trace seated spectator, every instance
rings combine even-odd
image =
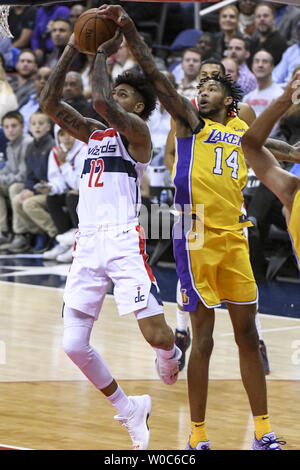
[[[30,119],[30,131],[34,139],[27,148],[25,157],[27,168],[24,189],[12,199],[12,209],[18,216],[22,220],[24,228],[22,232],[16,232],[12,242],[7,248],[10,253],[19,253],[28,251],[31,247],[31,238],[35,234],[35,243],[32,252],[36,254],[45,252],[52,244],[57,232],[55,225],[47,209],[46,202],[47,196],[41,193],[47,181],[48,158],[54,142],[53,138],[50,132],[51,128],[51,123],[47,115],[41,112],[35,112]]]
[[[278,98],[283,93],[283,89],[277,84],[272,81],[272,73],[274,66],[273,58],[271,54],[264,50],[260,50],[254,56],[252,70],[256,78],[258,84],[256,89],[244,96],[243,102],[247,103],[252,107],[258,117],[276,98]],[[278,125],[276,125],[271,134],[273,137],[277,129]]]
[[[275,22],[276,28],[286,40],[289,47],[298,41],[298,33],[297,31],[298,27],[298,23],[300,20],[300,7],[292,5],[285,5],[278,3],[272,3],[273,7],[275,11]]]
[[[256,79],[254,75],[248,67],[247,62],[250,56],[249,41],[241,36],[234,36],[230,41],[228,47],[227,57],[232,58],[236,60],[238,64],[238,78],[237,83],[246,94],[253,90],[257,87],[257,83]]]
[[[5,69],[8,70],[12,70],[14,66],[14,58],[12,50],[12,39],[5,34],[3,30],[1,24],[0,26],[0,39],[1,37],[0,46],[0,53],[2,56],[4,60],[5,64]]]
[[[177,92],[189,99],[192,99],[197,93],[197,87],[199,83],[198,77],[200,69],[201,63],[201,56],[199,50],[196,48],[187,48],[183,54],[181,65],[183,72],[183,78],[179,81],[177,81]]]
[[[24,227],[21,219],[14,211],[12,218],[12,227],[10,227],[8,216],[8,204],[11,208],[13,198],[23,189],[26,173],[26,169],[25,156],[27,148],[32,141],[32,137],[24,132],[24,121],[22,115],[17,111],[12,111],[5,114],[2,118],[1,122],[3,131],[8,141],[6,149],[6,159],[5,166],[0,171],[0,249],[6,249],[7,245],[11,242],[13,237],[12,233],[24,232]]]
[[[30,6],[15,6],[10,9],[9,13],[8,22],[9,28],[13,36],[12,47],[20,49],[30,48],[31,44],[31,40],[32,34],[35,24],[36,11],[36,7]]]
[[[75,3],[70,6],[70,8],[69,19],[72,25],[72,29],[74,29],[74,25],[77,20],[79,17],[87,8],[83,3]]]
[[[197,42],[202,35],[201,31],[195,29],[191,29],[182,31],[175,39],[169,48],[169,55],[167,59],[168,66],[168,70],[173,74],[177,83],[183,78],[184,74],[182,67],[182,59],[184,51],[190,48],[197,48]]]
[[[227,55],[227,51],[229,43],[231,38],[239,33],[238,25],[239,17],[239,12],[235,5],[229,5],[222,8],[219,13],[219,22],[220,32],[216,33],[215,34],[216,45],[215,48],[217,54],[222,57]]]
[[[36,54],[39,65],[43,64],[44,55],[51,52],[54,48],[53,43],[51,37],[51,25],[53,21],[58,18],[69,18],[70,11],[68,7],[59,4],[57,5],[42,6],[37,9],[35,22],[35,26],[33,32],[31,40],[31,47]]]
[[[278,84],[284,88],[290,80],[293,74],[295,69],[300,63],[300,20],[297,26],[297,30],[298,38],[297,43],[291,46],[283,53],[281,61],[277,64],[273,71],[273,78],[274,82]]]
[[[63,88],[63,92],[62,94],[64,101],[70,105],[82,114],[87,117],[95,117],[95,112],[92,107],[90,103],[85,97],[83,93],[83,82],[80,73],[73,71],[69,71],[66,76]]]
[[[238,26],[241,33],[246,36],[251,37],[255,29],[255,10],[258,0],[238,0],[239,17]]]
[[[68,18],[58,18],[53,20],[50,27],[50,31],[51,39],[53,44],[53,48],[51,52],[46,54],[45,55],[43,64],[48,67],[53,69],[63,52],[65,47],[67,44],[72,33],[72,25]],[[80,72],[87,60],[87,54],[78,53],[70,66],[69,70]]]
[[[125,39],[118,50],[114,55],[109,58],[109,63],[110,75],[113,82],[117,77],[117,76],[121,74],[125,71],[137,66],[137,63],[127,45]]]
[[[16,96],[8,82],[5,67],[3,56],[0,53],[0,121],[4,115],[9,111],[17,109],[18,105]]]
[[[16,66],[17,75],[12,76],[8,77],[10,85],[11,85],[16,95],[19,104],[20,103],[31,94],[35,92],[35,82],[34,82],[38,67],[37,64],[37,59],[34,52],[30,49],[25,49],[19,54]]]
[[[30,118],[33,113],[39,110],[39,96],[47,81],[50,76],[52,70],[48,67],[42,66],[38,70],[34,80],[35,86],[35,91],[27,96],[19,105],[18,109],[23,116],[24,120],[24,131],[27,132],[29,131]]]
[[[71,261],[74,242],[74,232],[78,227],[78,219],[76,209],[78,201],[78,197],[79,183],[83,165],[87,150],[87,145],[71,136],[60,128],[57,133],[58,145],[54,146],[49,156],[48,163],[48,184],[42,192],[47,195],[47,208],[52,218],[57,229],[58,234],[66,234],[70,229],[74,229],[73,232],[71,247],[67,244],[59,243],[57,237],[52,249],[44,253],[43,258],[61,261]],[[62,253],[69,257],[61,259]],[[67,212],[64,210],[67,206]]]
[[[259,50],[264,49],[270,53],[274,60],[274,64],[277,65],[280,61],[283,54],[287,47],[287,41],[276,28],[275,21],[275,13],[270,3],[259,3],[255,10],[255,24],[256,30],[250,40],[250,57],[248,63],[251,67],[251,62],[255,53]]]
[[[222,58],[218,54],[215,49],[214,35],[211,33],[207,32],[203,32],[199,38],[197,42],[196,46],[199,50],[201,57],[202,62],[212,58],[218,59]]]
[[[221,61],[225,68],[225,71],[226,75],[230,75],[232,80],[235,82],[237,82],[239,78],[239,67],[237,62],[235,59],[227,57],[226,57],[221,60]]]

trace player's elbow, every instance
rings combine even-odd
[[[257,142],[256,142],[254,137],[251,132],[247,131],[242,137],[241,144],[244,151],[247,151],[248,149],[252,149],[256,147],[257,147]]]

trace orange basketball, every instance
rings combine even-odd
[[[113,21],[101,17],[96,14],[97,10],[98,9],[94,8],[86,11],[81,14],[75,23],[74,28],[74,32],[75,40],[79,50],[84,53],[96,54],[99,45],[110,39],[114,36],[117,26]]]

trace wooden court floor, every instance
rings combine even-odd
[[[131,449],[131,442],[126,430],[112,418],[116,412],[100,393],[83,377],[61,348],[63,326],[61,316],[62,290],[20,284],[1,282],[0,287],[0,446],[6,445],[39,450],[79,450],[83,449],[100,450],[122,450]],[[101,315],[92,334],[92,343],[101,353],[108,363],[114,376],[129,395],[148,393],[152,396],[153,407],[150,419],[151,439],[149,450],[184,450],[189,433],[189,413],[186,382],[186,368],[180,375],[178,382],[170,387],[163,384],[157,377],[154,365],[154,353],[141,336],[133,315],[119,318],[112,296],[107,296]],[[206,421],[212,448],[216,450],[245,450],[251,447],[253,432],[252,419],[246,395],[240,380],[237,352],[226,310],[218,310],[214,337],[215,346],[211,362],[209,395]],[[261,322],[264,339],[268,349],[271,373],[267,378],[269,405],[272,426],[277,435],[287,441],[286,450],[300,450],[300,320],[261,314]],[[175,328],[175,304],[165,304],[168,323]]]

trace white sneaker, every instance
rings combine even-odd
[[[56,236],[56,240],[61,244],[63,245],[70,246],[74,244],[75,238],[75,234],[77,230],[78,229],[70,229],[70,230],[62,234],[60,234]]]
[[[122,425],[126,427],[132,440],[133,446],[133,450],[146,450],[148,447],[150,439],[150,430],[147,423],[149,417],[151,413],[152,406],[151,397],[148,395],[143,395],[139,396],[131,396],[127,398],[132,402],[134,409],[132,413],[129,417],[122,417],[121,415],[117,415],[113,418],[121,422]]]
[[[64,253],[68,250],[69,250],[69,246],[62,245],[59,243],[51,249],[43,253],[43,258],[49,260],[55,260],[57,257],[58,256]]]
[[[67,250],[63,253],[59,255],[56,257],[56,261],[63,263],[72,263],[73,257],[73,245],[70,249],[70,247],[67,247]]]
[[[163,382],[168,385],[172,385],[177,381],[179,370],[179,361],[181,357],[182,353],[180,349],[175,345],[175,356],[169,359],[165,359],[158,356],[155,361],[156,367],[158,374]]]

